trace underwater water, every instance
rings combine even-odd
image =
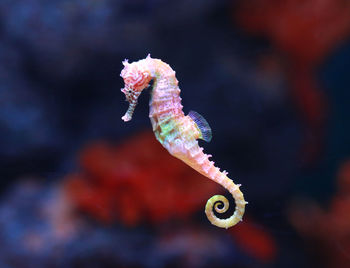
[[[263,0],[146,1],[124,0],[2,0],[0,4],[0,176],[0,268],[93,267],[264,267],[350,267],[350,123],[350,72],[350,2],[342,0],[271,1]],[[120,90],[125,84],[119,75],[126,57],[131,62],[145,58],[148,54],[167,63],[176,71],[185,115],[194,110],[204,116],[212,129],[213,137],[210,143],[198,142],[222,170],[228,170],[230,179],[239,184],[248,203],[242,222],[226,230],[211,225],[204,212],[206,202],[212,195],[223,194],[230,200],[232,213],[233,200],[221,186],[209,180],[169,154],[156,140],[149,119],[149,89],[140,96],[132,121],[125,123],[121,119],[128,106]]]

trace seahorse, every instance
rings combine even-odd
[[[149,55],[144,59],[131,63],[126,60],[122,62],[124,67],[120,75],[124,81],[125,87],[121,89],[129,103],[128,110],[122,118],[125,122],[131,120],[139,97],[143,89],[147,88],[153,79],[153,86],[151,90],[150,107],[149,116],[156,139],[167,149],[170,154],[184,162],[201,174],[221,185],[231,193],[235,201],[236,207],[234,212],[230,217],[223,219],[216,216],[213,210],[213,207],[218,214],[225,213],[229,207],[229,202],[226,197],[219,195],[212,196],[207,202],[205,208],[205,212],[209,221],[214,225],[226,229],[233,226],[242,220],[245,209],[246,202],[240,189],[240,185],[236,185],[232,180],[227,177],[228,173],[214,166],[214,162],[208,160],[211,156],[204,153],[197,140],[201,139],[209,143],[212,137],[211,127],[201,115],[191,110],[188,115],[185,115],[182,109],[180,90],[178,86],[178,81],[175,76],[175,71],[166,63],[158,59],[153,58]]]

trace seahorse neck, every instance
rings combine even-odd
[[[152,72],[153,82],[153,88],[151,93],[150,108],[150,117],[158,116],[171,113],[174,117],[179,116],[183,116],[180,93],[180,90],[178,86],[178,81],[175,76],[175,72],[171,68],[170,66],[161,61],[154,64],[155,68]]]
[[[179,101],[181,104],[180,91],[180,90],[177,85],[177,81],[175,77],[159,76],[155,78],[154,79],[152,94],[152,100],[155,101],[162,101],[167,102],[171,100],[172,105],[173,104],[177,104]]]
[[[152,76],[154,81],[153,84],[153,88],[151,93],[150,106],[150,112],[149,116],[152,124],[153,130],[159,142],[163,143],[167,136],[175,134],[176,127],[175,126],[184,115],[181,103],[180,90],[178,87],[178,82],[175,76],[175,73],[170,66],[161,62],[162,63],[157,63]]]

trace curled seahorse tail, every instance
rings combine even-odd
[[[218,218],[214,213],[213,209],[220,214],[224,213],[228,210],[229,206],[229,202],[225,196],[219,195],[212,196],[206,203],[205,212],[209,221],[214,225],[218,227],[225,228],[226,229],[235,225],[241,220],[245,210],[245,205],[247,204],[242,193],[239,188],[241,186],[236,184],[226,176],[220,180],[217,179],[213,180],[220,184],[229,191],[232,195],[235,201],[236,206],[235,211],[229,218],[223,219]]]

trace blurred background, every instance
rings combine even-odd
[[[350,267],[350,92],[350,2],[346,0],[179,0],[175,1],[147,0],[1,0],[0,5],[0,239],[0,268],[88,267]],[[197,111],[207,119],[213,131],[212,143],[201,143],[206,153],[212,154],[217,166],[228,171],[231,179],[243,185],[241,189],[249,202],[243,222],[227,230],[211,226],[204,213],[205,202],[214,194],[227,194],[224,190],[168,154],[153,136],[148,116],[148,92],[143,92],[131,123],[125,123],[120,119],[128,106],[122,93],[123,81],[119,76],[124,58],[132,62],[146,57],[147,53],[168,63],[176,72],[186,115],[190,110]]]

